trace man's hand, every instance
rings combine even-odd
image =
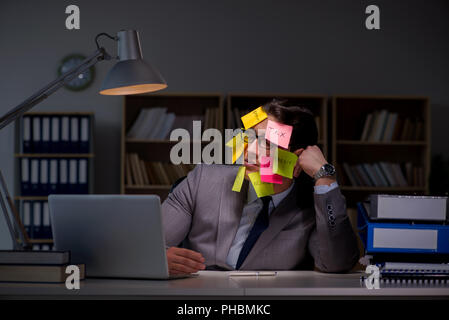
[[[301,171],[304,170],[307,174],[313,178],[315,174],[323,165],[327,163],[325,158],[319,147],[315,145],[316,146],[309,146],[305,149],[299,149],[294,152],[299,158],[294,171],[294,177],[298,177]]]
[[[188,274],[197,272],[197,271],[205,269],[205,260],[201,253],[197,252],[187,249],[175,247],[170,247],[166,252],[169,274],[172,275]]]

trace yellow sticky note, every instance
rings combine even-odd
[[[242,187],[245,175],[245,170],[247,169],[243,166],[242,166],[240,167],[239,167],[237,175],[235,179],[234,184],[232,188],[232,191],[239,192],[241,191],[241,187]]]
[[[274,157],[273,166],[273,173],[292,179],[293,178],[293,174],[294,168],[298,159],[297,155],[288,151],[281,149],[278,148]]]
[[[258,197],[260,198],[266,196],[274,194],[274,190],[273,185],[274,184],[262,182],[260,177],[260,173],[258,171],[256,172],[252,172],[248,174],[249,177]]]
[[[246,144],[245,139],[246,135],[243,133],[239,133],[226,143],[226,147],[232,148],[233,153],[232,156],[232,164],[241,156],[244,151]]]
[[[243,125],[244,123],[245,130],[254,126],[268,117],[266,113],[261,106],[242,117],[241,118]]]

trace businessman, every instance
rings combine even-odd
[[[294,179],[283,178],[282,184],[274,184],[274,194],[268,197],[257,198],[248,177],[247,173],[259,171],[259,163],[253,164],[248,163],[248,150],[244,153],[246,170],[245,181],[240,192],[231,191],[239,166],[219,165],[198,165],[169,195],[162,205],[162,215],[167,248],[167,260],[170,274],[186,274],[205,269],[226,270],[291,270],[304,268],[308,260],[313,262],[312,266],[323,272],[345,272],[350,270],[358,260],[358,250],[355,236],[346,213],[346,204],[337,183],[333,166],[327,162],[317,144],[317,129],[313,115],[308,109],[301,107],[285,107],[281,101],[274,100],[263,107],[269,118],[257,124],[254,128],[256,132],[266,128],[268,120],[274,121],[292,126],[293,130],[288,149],[299,157],[294,170]],[[255,152],[267,152],[268,147],[259,146]]]

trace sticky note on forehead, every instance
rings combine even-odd
[[[292,126],[279,123],[274,121],[268,120],[267,126],[265,132],[265,139],[282,147],[288,150],[289,143],[291,136],[293,128]]]
[[[254,126],[267,118],[267,114],[266,113],[263,109],[261,105],[260,107],[254,110],[242,117],[241,118],[242,122],[244,126],[245,130]]]
[[[238,172],[233,185],[232,190],[232,191],[239,192],[240,192],[244,181],[245,173],[246,169],[244,166],[240,166],[242,167],[239,167]]]
[[[278,148],[273,158],[273,173],[292,179],[293,175],[294,168],[298,159],[297,155],[288,151]]]
[[[274,194],[274,189],[272,184],[270,183],[266,183],[261,181],[260,173],[258,172],[252,172],[248,174],[248,175],[257,195],[259,198],[270,195]]]

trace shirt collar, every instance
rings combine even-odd
[[[275,209],[279,204],[290,192],[293,188],[295,183],[294,179],[293,181],[289,188],[277,194],[272,195],[272,202],[274,206]],[[254,189],[251,183],[249,183],[248,193],[247,198],[247,202],[248,204],[253,202],[258,199]]]

